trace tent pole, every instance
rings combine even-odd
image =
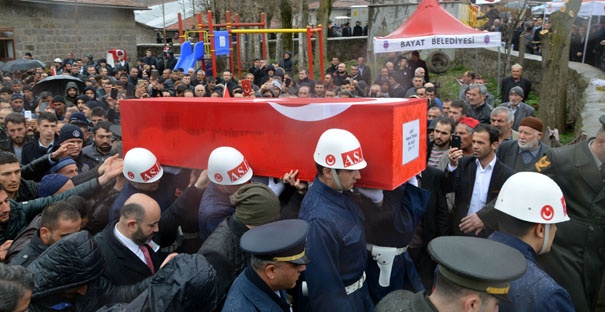
[[[585,59],[587,48],[588,41],[591,27],[592,15],[590,15],[589,18],[588,22],[588,26],[586,30],[586,34],[585,39],[584,48],[582,56],[582,63],[585,63]]]
[[[379,76],[380,78],[380,71],[377,67],[377,54],[375,50],[373,48],[373,64],[375,72],[374,77],[375,77],[375,81]],[[371,87],[372,83],[372,82],[370,82],[369,84]]]
[[[500,90],[500,86],[501,80],[500,82],[501,72],[501,46],[499,46],[498,49],[498,56],[497,75],[497,98],[501,98]]]
[[[474,48],[475,56],[475,60],[473,70],[475,72],[477,72],[478,64],[478,49],[476,48]]]

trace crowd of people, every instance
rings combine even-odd
[[[542,47],[543,37],[549,33],[552,25],[550,19],[543,15],[536,15],[525,18],[513,24],[512,17],[506,18],[495,5],[489,4],[486,13],[476,18],[479,20],[487,19],[481,28],[488,31],[501,32],[505,41],[511,40],[511,48],[515,51],[523,50],[526,53],[537,55],[542,55]],[[588,24],[586,20],[577,18],[572,26],[571,33],[571,39],[569,47],[569,60],[575,62],[582,62],[593,66],[605,71],[605,24],[600,16],[596,23]],[[525,37],[525,42],[524,47],[521,47],[521,36]]]
[[[375,78],[362,55],[350,67],[334,56],[322,80],[310,80],[306,69],[295,70],[288,53],[275,65],[258,59],[240,81],[227,69],[218,77],[207,77],[205,70],[171,70],[172,54],[158,60],[149,51],[132,66],[120,57],[113,68],[104,60],[57,58],[50,72],[83,79],[86,88],[68,82],[60,95],[44,90],[34,96],[32,85],[50,73],[40,68],[4,76],[0,97],[1,146],[0,167],[0,311],[74,311],[324,311],[457,311],[461,310],[510,311],[594,311],[603,274],[603,204],[605,133],[603,126],[589,141],[552,149],[543,142],[544,125],[532,107],[524,102],[533,87],[518,63],[512,66],[510,75],[502,80],[502,104],[498,105],[477,73],[465,71],[456,98],[441,99],[418,52],[388,58]],[[296,167],[279,177],[254,176],[254,165],[234,146],[217,147],[210,155],[204,171],[161,165],[153,151],[141,147],[121,151],[120,100],[127,98],[172,97],[329,98],[380,97],[427,99],[428,133],[425,169],[392,191],[356,186],[366,170],[377,170],[363,157],[366,152],[352,129],[327,129],[318,140],[312,155],[318,172],[312,182],[299,181]]]

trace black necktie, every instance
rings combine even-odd
[[[600,170],[603,181],[605,181],[605,163],[604,163],[600,166]]]

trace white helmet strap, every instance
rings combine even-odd
[[[331,169],[332,176],[339,191],[344,191],[338,175],[336,171],[336,169],[331,168],[330,171]]]
[[[550,224],[545,224],[545,232],[544,239],[541,250],[538,253],[538,255],[541,255],[545,253],[547,249],[548,244],[550,239]]]

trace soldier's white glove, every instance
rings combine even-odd
[[[369,198],[372,202],[376,204],[382,202],[384,197],[382,189],[372,189],[368,188],[356,187],[355,189],[360,193]]]
[[[278,183],[276,183],[274,178],[270,177],[268,179],[268,187],[279,197],[284,190],[285,188],[285,184],[280,179]]]
[[[414,176],[405,183],[408,183],[416,187],[418,187],[418,180],[416,176]]]

